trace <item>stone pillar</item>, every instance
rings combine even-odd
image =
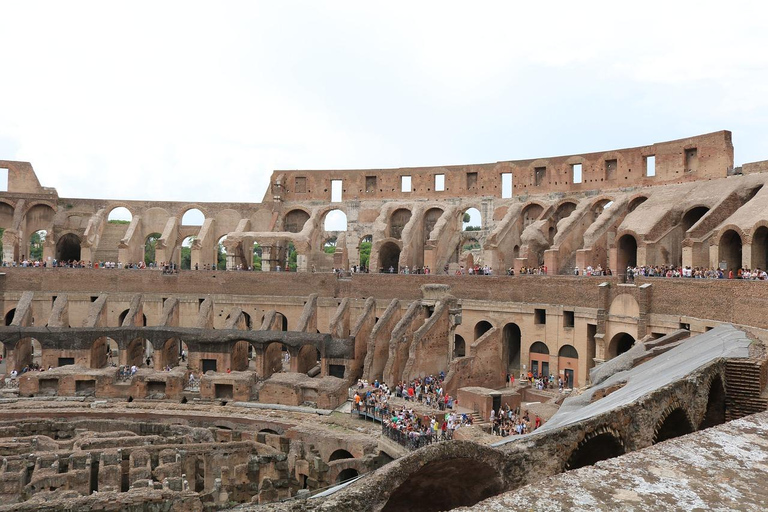
[[[746,268],[753,269],[752,262],[752,244],[750,240],[750,243],[744,243],[742,246],[742,265],[741,263],[742,268]]]

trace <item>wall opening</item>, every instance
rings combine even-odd
[[[581,163],[577,164],[572,164],[572,175],[573,183],[577,184],[582,182],[583,177],[582,176],[582,169],[583,167]]]
[[[462,215],[462,231],[478,231],[482,229],[482,217],[480,211],[476,208],[473,207],[466,210]]]
[[[575,324],[575,312],[573,311],[569,311],[565,310],[567,311],[563,311],[563,327],[568,328],[573,328]]]
[[[625,274],[628,267],[635,267],[637,264],[637,243],[634,236],[628,234],[621,237],[618,242],[617,272],[620,274]]]
[[[331,180],[331,202],[342,202],[343,198],[343,180]]]
[[[347,231],[347,215],[343,211],[338,209],[335,209],[328,212],[325,217],[324,224],[324,231]]]
[[[675,408],[657,427],[653,442],[655,444],[670,439],[691,433],[694,430],[686,413],[682,408]]]
[[[437,191],[445,191],[445,175],[443,174],[436,174],[434,177],[434,190]]]
[[[75,233],[67,233],[58,240],[56,247],[56,259],[60,261],[79,261],[81,257],[81,240]]]
[[[306,222],[310,217],[308,213],[299,209],[295,209],[288,212],[285,216],[283,229],[288,232],[297,233],[301,232]]]
[[[508,198],[512,198],[513,194],[513,173],[501,173],[501,197],[505,199]]]
[[[389,235],[391,238],[400,239],[404,228],[410,220],[411,216],[411,211],[406,209],[401,208],[394,211],[390,217],[389,231]]]
[[[0,191],[8,191],[8,175],[9,171],[8,168],[0,167]]]
[[[354,478],[358,476],[358,471],[353,468],[349,468],[342,470],[339,474],[336,479],[336,483],[341,483]]]
[[[503,352],[502,357],[507,369],[507,373],[516,374],[520,371],[521,355],[521,339],[522,339],[520,327],[514,323],[509,323],[504,326],[502,333],[503,345]]]
[[[655,155],[649,155],[644,158],[645,162],[645,169],[647,177],[654,177],[656,174]]]
[[[186,226],[202,226],[205,220],[205,216],[202,211],[196,208],[191,208],[184,213],[181,220],[181,225]]]
[[[756,269],[766,270],[768,267],[768,227],[762,226],[753,231],[752,244],[752,251],[751,266]]]
[[[719,244],[719,260],[725,267],[726,272],[729,270],[735,273],[742,266],[742,241],[740,236],[735,230],[728,230],[721,236]]]
[[[112,209],[108,215],[108,223],[113,224],[129,224],[132,219],[132,214],[127,208],[123,207],[117,207]]]
[[[466,346],[465,341],[463,337],[455,333],[453,356],[456,357],[465,357],[466,353]]]
[[[538,309],[534,309],[534,324],[537,325],[545,325],[546,323],[546,309],[540,309],[536,308]]]
[[[625,453],[624,448],[618,439],[610,433],[602,433],[591,438],[579,446],[572,454],[566,464],[566,469],[571,470],[595,464],[596,462],[616,457]]]
[[[379,251],[379,258],[380,272],[389,273],[399,273],[399,265],[400,249],[398,245],[392,242],[386,242],[381,247]]]
[[[624,353],[631,349],[635,342],[634,337],[627,333],[618,333],[610,341],[608,349],[608,357],[611,358],[615,357]]]
[[[337,460],[346,459],[351,459],[355,457],[348,451],[343,449],[336,449],[330,456],[328,460],[329,462]]]
[[[683,227],[683,231],[686,232],[694,226],[709,210],[709,208],[701,206],[690,209],[683,217],[682,221]]]
[[[726,419],[726,395],[721,377],[718,375],[712,379],[710,386],[706,411],[699,428],[702,429],[711,427],[725,423]]]
[[[401,176],[401,192],[405,193],[409,193],[412,192],[412,180],[411,176]]]
[[[474,339],[476,340],[492,329],[492,325],[489,321],[482,320],[475,325],[474,330]]]

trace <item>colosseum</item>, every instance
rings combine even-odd
[[[638,510],[683,508],[764,510],[768,493],[759,483],[768,477],[768,287],[768,160],[735,166],[731,132],[720,132],[606,152],[480,164],[397,169],[274,171],[262,203],[170,202],[64,198],[40,184],[30,163],[0,160],[8,178],[7,192],[0,192],[2,326],[0,330],[0,511],[65,510],[206,511],[229,509],[379,511],[473,509]]]

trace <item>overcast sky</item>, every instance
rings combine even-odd
[[[737,164],[768,158],[768,36],[765,1],[750,7],[738,2],[500,2],[289,2],[30,2],[0,1],[0,159],[31,161],[43,185],[55,187],[62,197],[261,202],[273,169],[371,168],[471,163],[582,153],[642,145],[725,129],[733,130]]]

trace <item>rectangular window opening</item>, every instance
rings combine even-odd
[[[513,177],[512,173],[502,173],[501,178],[502,198],[511,198],[513,194]]]
[[[6,168],[0,167],[0,191],[8,191],[8,175],[9,171],[8,168]]]
[[[365,188],[366,193],[372,193],[376,192],[377,186],[377,177],[375,176],[366,176],[365,187]]]
[[[412,183],[411,176],[401,176],[401,192],[410,193],[412,190]]]
[[[650,177],[654,177],[656,175],[655,162],[655,155],[651,155],[645,157],[646,176]]]
[[[582,164],[572,164],[572,169],[573,183],[582,183]]]
[[[342,180],[331,180],[331,202],[342,202]]]
[[[537,167],[534,169],[535,177],[535,186],[539,186],[543,184],[546,176],[546,167]]]
[[[534,324],[537,325],[545,325],[546,323],[546,310],[544,309],[535,309],[534,312]]]
[[[468,172],[467,175],[467,189],[472,189],[476,187],[477,185],[478,177],[478,173],[476,172]]]
[[[610,159],[605,161],[605,171],[606,179],[610,180],[611,179],[615,178],[617,167],[617,159]]]
[[[574,327],[575,323],[575,312],[573,311],[563,311],[563,326],[567,328],[571,328]]]
[[[445,175],[443,174],[436,174],[435,177],[434,190],[437,191],[444,191],[445,189]]]

